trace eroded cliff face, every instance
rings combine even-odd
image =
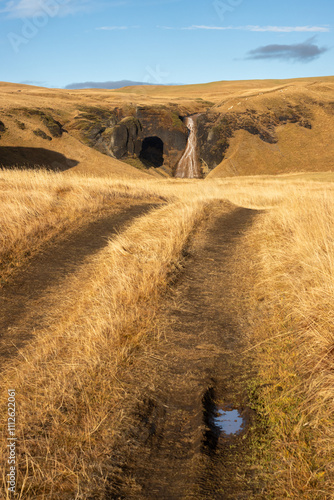
[[[188,135],[188,130],[174,108],[170,109],[165,106],[150,107],[146,106],[135,106],[137,107],[117,108],[109,111],[105,109],[95,108],[82,108],[71,124],[70,129],[78,135],[83,142],[105,154],[109,155],[121,160],[134,159],[139,159],[145,167],[164,167],[172,175],[186,147]]]
[[[230,144],[230,140],[238,130],[244,130],[252,135],[257,136],[264,142],[270,144],[276,144],[278,141],[276,130],[278,126],[293,123],[308,129],[312,129],[312,113],[307,107],[295,106],[287,104],[276,109],[260,113],[252,109],[247,109],[241,112],[232,112],[224,113],[211,111],[198,117],[197,125],[199,150],[200,158],[204,161],[208,169],[212,170],[220,164],[224,158]]]
[[[169,175],[175,175],[178,163],[186,149],[189,132],[177,108],[165,106],[134,106],[125,108],[116,108],[110,111],[98,108],[82,108],[72,124],[71,129],[76,131],[85,143],[103,153],[124,161],[137,158],[143,168],[156,167],[163,167]],[[241,111],[221,112],[213,108],[201,113],[197,118],[197,133],[198,155],[201,165],[203,176],[216,167],[222,162],[229,147],[231,139],[237,130],[243,130],[269,144],[274,144],[278,141],[276,131],[278,126],[293,123],[308,129],[312,129],[312,112],[308,108],[287,103],[279,107],[259,112],[251,108]]]
[[[303,170],[314,171],[332,168],[333,95],[332,86],[312,84],[306,90],[292,86],[270,89],[266,92],[248,91],[242,95],[224,96],[220,101],[215,96],[215,102],[192,99],[175,98],[162,104],[156,97],[150,104],[135,95],[116,97],[111,103],[109,94],[75,96],[59,93],[58,101],[50,100],[49,91],[46,98],[26,96],[19,90],[5,94],[14,101],[10,107],[0,110],[0,164],[7,166],[18,166],[33,168],[39,165],[58,170],[65,170],[84,163],[86,170],[96,170],[92,157],[100,164],[111,162],[114,168],[128,170],[138,175],[138,168],[145,174],[175,176],[178,164],[185,151],[190,137],[185,118],[196,115],[196,157],[202,177],[219,172],[221,176],[234,175],[273,174]],[[18,96],[23,99],[19,106]]]

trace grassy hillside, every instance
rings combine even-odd
[[[271,144],[262,140],[259,136],[245,130],[238,130],[230,140],[230,146],[223,161],[209,176],[216,177],[223,177],[227,175],[272,174],[296,172],[334,171],[334,145],[332,140],[334,129],[334,78],[314,80],[310,79],[294,80],[270,87],[249,90],[233,98],[228,99],[214,108],[229,115],[250,112],[261,119],[265,131],[272,132],[273,128],[272,123],[275,123],[274,136],[275,142]]]
[[[334,144],[332,138],[334,127],[334,77],[285,80],[263,80],[228,82],[217,82],[206,84],[168,87],[158,86],[130,87],[118,90],[59,90],[4,83],[0,83],[0,163],[9,165],[38,164],[51,168],[94,175],[110,175],[118,177],[148,178],[147,175],[171,175],[171,170],[148,169],[135,157],[124,162],[101,153],[108,144],[109,131],[102,126],[111,115],[133,116],[137,108],[145,107],[159,114],[159,110],[168,110],[174,118],[176,130],[181,125],[177,117],[197,113],[207,113],[212,122],[213,149],[219,142],[222,152],[220,159],[221,163],[208,174],[212,177],[299,172],[333,171]],[[94,140],[101,134],[105,139],[105,146],[94,146]]]

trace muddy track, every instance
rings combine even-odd
[[[14,280],[0,289],[0,365],[17,353],[17,349],[23,347],[32,337],[34,329],[39,328],[43,325],[45,313],[51,305],[48,296],[50,291],[76,272],[85,262],[89,258],[101,250],[107,245],[108,239],[120,232],[128,224],[136,218],[142,216],[152,210],[156,205],[147,202],[126,207],[113,213],[109,211],[105,213],[98,219],[71,233],[64,238],[54,242],[31,260],[26,268],[19,273]]]
[[[142,385],[135,397],[142,400],[132,414],[130,429],[124,431],[127,444],[115,457],[122,472],[111,479],[106,499],[150,499],[169,500],[192,499],[258,499],[266,497],[255,467],[249,460],[252,436],[251,425],[253,416],[248,406],[247,382],[252,375],[251,363],[241,355],[245,344],[242,326],[236,319],[236,308],[240,307],[236,251],[245,233],[257,215],[257,211],[240,208],[228,208],[223,204],[217,202],[206,228],[199,231],[191,245],[185,267],[166,302],[161,320],[165,325],[165,341],[155,351],[150,363],[141,369],[149,370],[146,381],[140,381],[140,368],[134,376],[137,386]],[[219,406],[225,409],[236,409],[243,419],[243,426],[239,433],[230,435],[220,430],[213,419]]]

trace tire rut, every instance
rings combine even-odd
[[[52,288],[58,286],[77,271],[85,262],[89,258],[104,248],[108,243],[108,239],[115,235],[136,218],[144,215],[158,206],[152,203],[132,205],[113,213],[109,211],[98,219],[88,223],[83,227],[50,245],[32,259],[24,269],[17,274],[12,281],[0,289],[0,365],[14,356],[33,336],[33,331],[42,325],[48,308],[53,305],[46,298]]]
[[[265,498],[251,468],[245,465],[250,441],[247,424],[253,417],[247,406],[247,380],[252,376],[252,368],[239,354],[245,344],[242,329],[236,319],[235,309],[240,303],[234,270],[238,264],[235,260],[236,251],[245,233],[252,225],[259,211],[242,208],[232,208],[226,203],[217,202],[213,207],[213,213],[206,228],[198,232],[189,248],[189,254],[186,264],[165,305],[161,320],[165,325],[165,342],[155,350],[154,355],[158,362],[152,361],[149,369],[149,381],[142,382],[141,391],[142,402],[132,417],[133,422],[126,436],[133,446],[126,457],[122,457],[120,467],[123,471],[123,478],[111,478],[110,487],[105,499],[170,500],[193,499],[239,499]],[[217,400],[238,409],[244,417],[247,429],[241,434],[229,437],[210,424]],[[137,385],[140,378],[140,369],[136,378]]]

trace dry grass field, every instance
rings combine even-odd
[[[109,476],[116,474],[112,458],[129,423],[125,402],[128,397],[126,386],[122,382],[124,375],[134,369],[138,359],[150,361],[164,335],[158,312],[165,295],[184,265],[186,245],[218,200],[227,200],[237,206],[258,209],[262,211],[248,230],[238,251],[240,262],[250,264],[251,274],[236,276],[240,281],[240,299],[245,306],[239,313],[247,323],[247,350],[252,353],[257,370],[256,378],[249,381],[252,404],[259,417],[259,426],[263,426],[263,438],[254,443],[253,457],[268,473],[268,498],[328,499],[334,496],[333,441],[333,379],[334,185],[325,173],[313,181],[307,176],[255,177],[197,180],[114,179],[110,177],[86,177],[41,171],[4,171],[0,172],[1,192],[1,282],[8,287],[33,259],[61,238],[68,237],[88,220],[95,220],[107,211],[116,213],[137,202],[155,204],[151,212],[133,221],[68,278],[48,291],[48,309],[41,312],[45,320],[31,332],[31,339],[12,359],[1,358],[1,415],[6,415],[7,390],[15,388],[17,399],[18,472],[17,483],[18,499],[73,499],[104,498]],[[7,463],[7,428],[2,420],[1,463]],[[12,498],[6,487],[6,471],[2,468],[2,498]]]
[[[248,305],[251,340],[259,368],[258,381],[254,388],[255,405],[267,422],[272,448],[272,461],[275,465],[276,488],[275,493],[277,498],[333,498],[333,430],[333,340],[333,286],[334,216],[333,187],[319,184],[318,188],[312,184],[297,187],[281,204],[260,216],[245,241],[244,258],[249,258],[250,251],[253,256],[252,268],[256,284],[248,300]]]
[[[136,200],[151,200],[159,201],[160,197],[154,194],[143,185],[138,188],[134,185],[130,186],[121,181],[108,182],[101,179],[93,179],[82,177],[71,178],[64,176],[58,176],[44,170],[31,171],[13,170],[2,170],[0,174],[1,198],[0,272],[2,282],[6,279],[10,273],[21,265],[49,240],[56,236],[64,235],[67,231],[100,217],[105,213],[109,211],[115,212],[118,208],[123,208]]]

